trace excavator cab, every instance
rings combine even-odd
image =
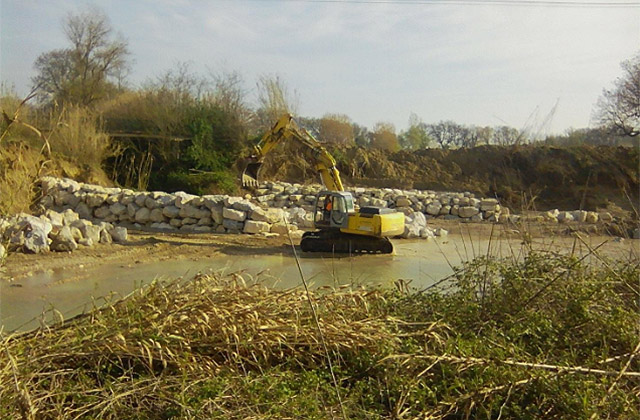
[[[315,227],[320,228],[339,229],[348,227],[349,214],[355,213],[354,205],[354,201],[351,193],[346,192],[328,191],[322,191],[316,197],[314,220]]]

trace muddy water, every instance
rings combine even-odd
[[[289,253],[266,255],[219,255],[214,258],[194,260],[172,260],[123,266],[76,267],[73,272],[53,271],[36,272],[28,278],[17,282],[0,282],[0,323],[6,331],[32,329],[61,315],[66,318],[88,311],[109,301],[126,295],[142,285],[158,278],[170,279],[178,277],[190,278],[199,272],[212,272],[225,273],[240,272],[247,281],[259,279],[271,287],[287,288],[301,286],[301,277],[293,255]],[[518,240],[494,242],[487,240],[464,240],[460,235],[425,241],[395,241],[395,255],[365,255],[334,257],[330,255],[306,254],[300,256],[300,263],[304,277],[312,287],[352,284],[370,284],[390,286],[398,279],[408,280],[413,287],[424,288],[451,274],[454,267],[478,255],[517,256],[522,248]]]

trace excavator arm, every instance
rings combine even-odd
[[[250,156],[250,160],[242,174],[242,185],[246,188],[257,188],[258,184],[258,172],[263,163],[266,156],[280,143],[291,140],[297,141],[307,147],[310,151],[312,156],[315,161],[315,166],[326,189],[330,191],[344,191],[344,189],[335,160],[325,147],[306,130],[298,125],[290,114],[285,114],[277,121],[270,131],[266,133],[254,147],[254,153]]]

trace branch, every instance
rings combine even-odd
[[[9,118],[9,117],[3,109],[2,114],[4,119],[7,124],[7,126],[4,131],[0,137],[0,145],[2,141],[7,134],[11,125],[15,122],[19,122],[17,121],[21,108],[30,100],[36,96],[36,92],[40,87],[40,83],[33,88],[30,92],[21,102],[15,110],[13,118]]]
[[[630,363],[628,363],[622,371],[611,371],[578,366],[565,366],[537,363],[516,361],[512,360],[504,360],[470,357],[462,357],[447,355],[421,355],[401,354],[399,355],[392,355],[385,357],[382,361],[389,359],[410,359],[414,358],[458,363],[469,363],[484,364],[495,363],[514,366],[553,371],[560,373],[571,373],[594,374],[608,376],[613,376],[617,377],[616,381],[623,377],[640,378],[640,372],[627,372],[626,369]]]

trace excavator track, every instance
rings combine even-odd
[[[393,246],[391,242],[388,238],[379,238],[367,236],[348,234],[343,233],[337,230],[319,230],[321,231],[306,232],[301,239],[300,247],[303,252],[351,253],[372,253],[389,254],[393,252]]]

